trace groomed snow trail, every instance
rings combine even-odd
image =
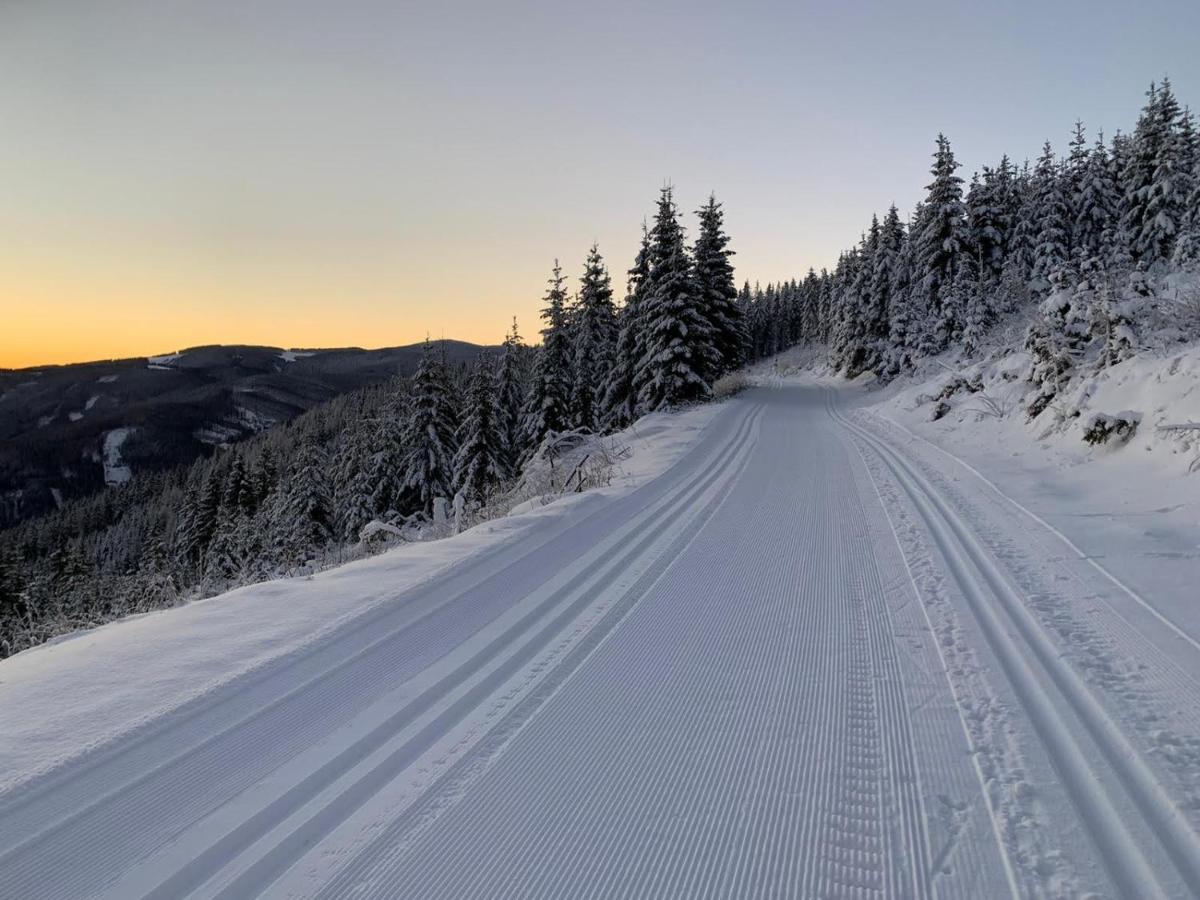
[[[824,387],[757,388],[728,403],[692,450],[663,476],[554,533],[535,532],[476,558],[354,620],[328,637],[0,798],[0,895],[7,897],[828,897],[1193,896],[1200,890],[1198,658],[1124,613],[1113,581],[1046,555],[1046,536],[984,500],[985,489],[945,480],[928,462]]]

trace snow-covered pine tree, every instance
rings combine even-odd
[[[155,522],[147,531],[137,565],[137,581],[131,606],[134,612],[144,612],[173,605],[178,601],[180,594],[176,573],[177,569],[170,557],[168,548],[167,529],[163,522]]]
[[[426,338],[421,359],[412,381],[408,413],[403,436],[404,453],[402,486],[416,506],[428,514],[432,512],[434,497],[448,498],[452,496],[455,423],[444,364],[433,352],[430,342]]]
[[[966,200],[969,235],[968,245],[972,248],[972,257],[982,261],[984,275],[998,279],[1007,250],[1008,215],[1005,207],[1011,187],[1005,180],[1011,176],[1006,157],[997,169],[985,166],[981,177],[973,181]]]
[[[626,298],[618,313],[618,337],[603,403],[605,427],[619,430],[637,419],[639,385],[637,379],[640,362],[644,347],[644,327],[642,312],[647,292],[650,262],[650,240],[648,226],[643,222],[641,243],[632,268],[628,271]]]
[[[1051,144],[1047,140],[1034,172],[1034,189],[1037,197],[1036,204],[1037,237],[1034,253],[1032,276],[1032,288],[1043,296],[1050,291],[1053,276],[1066,267],[1070,260],[1069,235],[1070,213],[1066,193],[1068,181],[1055,157]]]
[[[641,311],[644,327],[644,347],[637,373],[638,405],[648,412],[708,397],[711,390],[711,377],[720,362],[709,323],[699,310],[691,262],[685,245],[683,230],[679,223],[671,186],[661,190],[654,226],[650,234],[650,267],[644,306]]]
[[[810,267],[803,282],[803,307],[804,311],[801,331],[802,339],[811,342],[819,340],[820,288],[819,277],[814,268]],[[745,290],[748,296],[748,281]]]
[[[341,435],[335,443],[332,458],[332,491],[334,503],[334,533],[339,541],[350,543],[357,540],[360,530],[376,517],[375,496],[375,485],[372,480],[371,448],[368,442],[373,430],[366,427],[359,427]]]
[[[893,314],[892,301],[894,287],[899,279],[902,249],[906,241],[905,229],[896,206],[892,203],[881,226],[876,248],[872,256],[872,267],[866,311],[866,329],[870,343],[870,356],[867,367],[879,373],[883,367],[887,353],[891,318]]]
[[[937,344],[938,348],[945,348],[963,340],[968,308],[968,299],[975,276],[970,255],[963,251],[957,261],[949,283],[941,293],[941,308],[936,330]]]
[[[192,467],[184,493],[176,532],[180,557],[188,563],[198,565],[202,560],[216,527],[222,487],[207,464],[197,464]]]
[[[470,376],[466,414],[459,432],[459,448],[454,460],[454,485],[471,508],[486,504],[494,490],[506,476],[504,437],[498,417],[496,381],[491,360],[481,353]]]
[[[1004,267],[1009,280],[1014,283],[1023,283],[1026,291],[1032,276],[1036,248],[1039,234],[1038,195],[1029,163],[1027,159],[1020,172],[1015,175],[1012,185],[1012,207],[1015,211]]]
[[[1083,259],[1100,260],[1110,256],[1108,245],[1118,212],[1119,196],[1112,165],[1101,133],[1085,162],[1078,183],[1078,192],[1074,204],[1074,220],[1072,224],[1073,242]]]
[[[874,260],[880,238],[880,226],[877,216],[873,216],[868,233],[864,235],[856,253],[848,254],[841,295],[842,317],[838,334],[831,349],[831,357],[836,358],[836,367],[844,370],[848,377],[855,377],[870,368],[873,362],[874,337],[870,334],[872,313],[870,309],[871,291],[874,275]]]
[[[942,295],[951,282],[956,265],[966,243],[965,223],[966,213],[962,190],[962,179],[955,174],[958,165],[945,134],[939,134],[931,172],[933,176],[924,205],[917,254],[918,282],[924,307],[937,323],[936,349],[943,349],[949,336],[961,329],[961,322],[950,319],[943,315]]]
[[[1190,110],[1185,108],[1180,121],[1180,146],[1184,149],[1186,158],[1181,170],[1188,173],[1186,185],[1187,199],[1184,205],[1179,235],[1172,258],[1176,265],[1194,270],[1200,262],[1200,132],[1197,128]]]
[[[694,271],[700,308],[711,330],[719,361],[713,374],[717,376],[737,368],[744,360],[747,340],[746,327],[737,298],[733,267],[730,261],[734,251],[728,249],[729,237],[723,232],[723,211],[720,205],[711,194],[706,204],[697,211],[699,219],[699,234],[693,251]]]
[[[1135,249],[1140,259],[1148,265],[1169,260],[1184,219],[1190,192],[1191,173],[1185,168],[1189,154],[1188,139],[1179,128],[1180,108],[1172,92],[1169,80],[1165,78],[1157,93],[1152,132],[1148,140],[1155,148],[1150,183],[1141,196],[1143,200],[1141,211],[1142,228],[1135,236]]]
[[[992,323],[993,313],[990,300],[994,284],[987,274],[987,267],[980,257],[973,260],[966,259],[960,269],[956,290],[961,295],[964,312],[964,323],[962,333],[962,342],[964,354],[969,357],[976,356],[981,346],[984,333]]]
[[[570,395],[571,371],[571,341],[567,323],[565,281],[559,263],[555,260],[541,316],[545,324],[541,332],[543,341],[535,363],[532,388],[528,396],[525,420],[525,442],[528,447],[536,447],[548,433],[562,431],[572,427]]]
[[[1076,119],[1069,147],[1069,152],[1063,167],[1063,174],[1065,178],[1064,194],[1068,212],[1068,242],[1072,255],[1076,255],[1078,243],[1075,239],[1074,223],[1079,219],[1083,185],[1088,173],[1091,153],[1082,121]]]
[[[884,376],[890,379],[911,366],[912,362],[911,349],[913,345],[913,316],[911,306],[911,276],[915,243],[910,227],[900,246],[889,288],[889,313],[887,345],[882,366]]]
[[[302,565],[310,559],[322,557],[333,534],[334,520],[328,478],[328,456],[325,446],[313,435],[303,440],[287,478],[280,483],[273,512],[274,542],[280,561],[289,569]]]
[[[1124,197],[1121,225],[1130,242],[1132,257],[1148,266],[1166,258],[1173,245],[1179,223],[1174,208],[1176,199],[1174,179],[1178,166],[1175,129],[1180,110],[1166,79],[1161,85],[1151,84],[1135,130],[1127,145],[1121,148],[1121,180]]]
[[[496,398],[498,430],[501,438],[503,478],[507,479],[516,475],[526,448],[524,440],[523,413],[526,403],[527,387],[522,356],[525,349],[515,316],[511,331],[505,338],[497,376]]]
[[[603,419],[603,406],[609,375],[612,369],[618,337],[617,317],[612,297],[611,280],[597,245],[593,244],[588,253],[582,278],[574,323],[574,374],[572,398],[575,421],[579,427],[598,431]]]
[[[1050,294],[1041,304],[1038,317],[1028,330],[1025,346],[1034,361],[1029,378],[1035,389],[1034,396],[1027,406],[1025,411],[1030,419],[1038,417],[1061,392],[1087,341],[1090,330],[1090,311],[1081,304],[1081,296],[1064,285],[1056,274],[1055,283]]]

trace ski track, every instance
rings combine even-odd
[[[0,798],[0,895],[17,900],[66,897],[815,897],[1196,896],[1200,890],[1200,661],[1192,641],[1163,641],[1163,622],[1135,612],[1115,575],[1047,546],[1044,524],[952,477],[874,417],[842,407],[839,392],[821,386],[757,388],[728,403],[689,453],[658,479],[562,527],[529,532],[371,610],[325,637]]]
[[[1164,895],[1200,889],[1200,838],[1176,801],[1076,669],[1071,667],[1023,597],[1011,584],[979,538],[914,465],[880,439],[841,415],[831,401],[829,412],[879,456],[919,510],[965,596],[991,648],[1051,758],[1079,814],[1079,820],[1097,846],[1113,882],[1123,896]],[[1107,783],[1116,778],[1154,839],[1148,842],[1118,807]],[[1053,687],[1082,723],[1083,731],[1071,729],[1059,714]],[[1090,737],[1109,769],[1097,772],[1083,743]],[[1165,854],[1179,871],[1175,879],[1161,864]]]

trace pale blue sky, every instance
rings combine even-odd
[[[574,276],[594,238],[617,271],[627,268],[659,186],[669,178],[689,211],[712,189],[725,204],[740,278],[775,281],[831,262],[894,199],[906,213],[922,192],[937,131],[948,134],[967,174],[1003,153],[1032,158],[1046,137],[1064,149],[1075,117],[1110,131],[1131,128],[1148,82],[1169,73],[1183,102],[1200,103],[1200,3],[970,2],[675,4],[542,2],[470,3],[112,0],[9,0],[0,6],[1,227],[6,235],[0,290],[19,315],[0,345],[0,365],[164,350],[209,340],[304,344],[402,344],[430,333],[497,341],[515,312],[531,335],[546,275],[555,255]]]

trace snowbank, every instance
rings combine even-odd
[[[985,478],[995,489],[1032,512],[1069,539],[1085,555],[1193,633],[1200,633],[1200,506],[1200,431],[1186,426],[1200,422],[1200,345],[1183,345],[1168,351],[1148,351],[1097,373],[1076,377],[1062,397],[1031,422],[1025,413],[1031,359],[1022,351],[964,365],[947,357],[920,376],[903,378],[881,390],[862,390],[857,399],[863,414],[956,479]],[[1088,442],[1097,422],[1133,422],[1133,429],[1096,443]],[[939,404],[949,407],[935,419]]]
[[[651,414],[614,438],[630,448],[607,488],[564,496],[553,503],[529,505],[519,513],[486,522],[445,540],[402,545],[382,554],[307,577],[256,584],[176,608],[130,617],[92,630],[74,633],[0,662],[0,793],[269,662],[294,652],[372,608],[478,554],[544,527],[562,528],[609,498],[624,494],[667,470],[694,442],[721,407],[715,403],[674,414]]]

